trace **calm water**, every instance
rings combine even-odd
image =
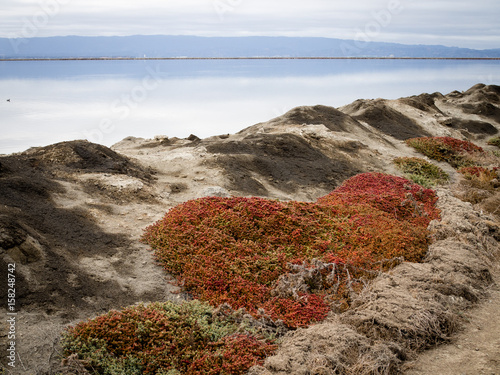
[[[66,140],[85,139],[110,146],[128,136],[151,138],[157,135],[184,137],[194,134],[200,137],[236,132],[246,127],[278,116],[296,106],[321,104],[338,107],[360,98],[394,98],[438,91],[444,94],[456,90],[465,90],[478,82],[500,85],[500,61],[348,60],[218,60],[184,61],[106,61],[0,62],[0,154],[22,151],[33,146],[40,146]]]

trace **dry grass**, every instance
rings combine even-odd
[[[500,156],[493,152],[486,152],[482,153],[474,153],[466,156],[470,165],[475,165],[472,167],[467,167],[459,169],[462,177],[456,185],[455,196],[464,201],[469,202],[475,205],[477,209],[485,213],[491,214],[500,220]]]
[[[495,152],[474,152],[463,155],[465,159],[465,163],[469,165],[480,166],[487,168],[492,168],[500,166],[500,156]]]
[[[412,317],[413,323],[412,329],[408,332],[402,333],[402,336],[409,340],[414,350],[420,350],[435,346],[440,343],[449,341],[452,334],[456,332],[459,325],[459,321],[457,316],[446,310],[441,311],[421,310]]]
[[[73,354],[68,357],[63,359],[61,364],[63,368],[61,375],[90,375],[90,373],[85,366],[88,366],[88,363],[84,361],[78,359],[78,354]]]
[[[373,346],[370,351],[368,351],[360,356],[356,364],[351,367],[346,373],[349,375],[387,375],[400,373],[400,363],[406,359],[406,355],[400,346],[395,343],[390,343],[384,344],[378,343]]]

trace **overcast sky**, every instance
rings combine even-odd
[[[3,0],[0,5],[0,37],[32,37],[72,35],[127,35],[146,34],[220,36],[243,36],[256,35],[279,36],[310,36],[394,42],[409,44],[437,44],[481,49],[490,48],[500,48],[500,0],[494,0],[335,0],[115,0]]]

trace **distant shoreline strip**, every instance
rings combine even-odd
[[[487,58],[473,57],[464,57],[460,58],[448,57],[70,57],[66,58],[0,58],[0,61],[125,61],[142,60],[146,61],[151,60],[464,60],[485,61],[500,60],[500,57]]]

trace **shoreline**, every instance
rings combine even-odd
[[[68,57],[52,58],[0,58],[0,61],[109,61],[115,61],[152,60],[447,60],[451,61],[455,60],[468,61],[499,61],[500,57],[483,58],[479,57],[463,57],[459,58],[455,57]]]

